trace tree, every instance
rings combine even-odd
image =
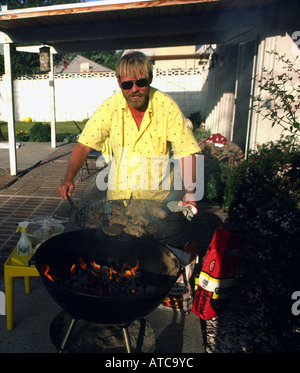
[[[119,50],[120,51],[108,50],[94,50],[96,51],[84,52],[79,53],[80,55],[108,68],[115,70],[115,67],[117,59],[122,55],[123,51]],[[73,58],[75,58],[78,53],[69,53],[65,54],[63,53],[59,53],[61,54],[54,55],[54,65],[57,66],[62,66],[63,64],[63,60],[64,62],[65,60],[67,65],[71,62]]]
[[[118,51],[111,50],[107,51],[95,51],[82,53],[83,56],[97,63],[109,68],[113,70],[115,70],[116,61],[122,53],[122,51]]]

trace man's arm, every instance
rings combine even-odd
[[[71,155],[67,171],[63,183],[58,187],[58,191],[63,199],[67,199],[67,195],[70,196],[72,195],[74,188],[74,179],[76,175],[80,169],[83,165],[91,149],[91,148],[87,146],[80,143],[77,143]]]

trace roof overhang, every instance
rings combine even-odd
[[[76,52],[92,50],[126,49],[183,45],[212,44],[227,43],[241,35],[256,30],[264,25],[266,21],[266,9],[273,5],[281,2],[281,0],[187,0],[138,1],[125,0],[121,1],[103,1],[11,10],[0,12],[0,31],[5,32],[14,43],[39,43],[53,46],[57,52]],[[286,0],[285,4],[290,1],[295,2],[294,0]]]

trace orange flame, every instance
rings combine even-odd
[[[87,266],[83,261],[81,257],[78,258],[78,259],[80,267],[84,270],[86,270]]]
[[[109,279],[112,280],[113,278],[113,268],[111,265],[110,270],[110,274]]]
[[[117,272],[112,265],[109,270],[110,270],[110,274],[109,278],[111,281],[114,277],[114,274],[116,278]]]
[[[135,267],[131,268],[131,269],[126,271],[125,274],[125,276],[133,276],[135,275],[135,271],[139,268],[139,262],[137,258],[137,263]]]
[[[48,273],[50,269],[50,268],[46,263],[45,266],[41,269],[44,271],[44,275],[50,280],[53,282],[54,282],[55,278],[56,277],[52,276]]]
[[[99,277],[101,275],[102,271],[102,269],[100,265],[99,265],[94,261],[92,261],[91,264],[94,270],[92,271],[91,271],[93,275],[96,275],[94,276]]]
[[[101,266],[95,262],[93,260],[91,263],[95,270],[97,270],[99,273],[101,270]]]
[[[70,272],[73,276],[75,273],[76,266],[74,263],[71,268]]]

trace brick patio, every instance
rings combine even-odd
[[[76,144],[66,144],[55,151],[45,160],[25,174],[23,171],[16,176],[12,176],[7,172],[0,176],[0,273],[3,273],[3,265],[8,256],[18,241],[20,234],[15,232],[18,222],[23,221],[29,218],[46,215],[68,218],[72,216],[73,211],[68,202],[61,199],[57,191],[57,189],[64,177],[71,151]],[[75,183],[75,190],[73,196],[74,200],[79,203],[91,181],[95,175],[91,173],[90,175],[84,170],[83,179],[81,182],[77,176]]]

